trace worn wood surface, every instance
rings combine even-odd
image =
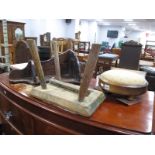
[[[38,75],[41,85],[42,88],[45,89],[46,89],[46,83],[43,70],[41,65],[39,56],[37,47],[35,41],[35,40],[28,39],[27,42],[30,48],[30,50],[32,57],[33,60],[35,65],[37,75]]]
[[[61,80],[61,72],[59,59],[58,46],[57,42],[55,41],[51,41],[50,44],[51,48],[51,52],[53,47],[54,61],[55,65],[56,77],[57,80]]]
[[[92,47],[92,49],[88,57],[88,60],[85,68],[83,77],[81,81],[79,95],[79,101],[82,101],[86,95],[87,94],[87,90],[91,79],[93,75],[94,71],[98,58],[98,54],[100,49],[100,45],[98,44],[93,44]]]

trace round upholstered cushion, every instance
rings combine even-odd
[[[109,84],[120,86],[135,87],[139,87],[147,85],[147,82],[144,76],[135,72],[128,70],[121,70],[117,69],[119,70],[110,70],[105,72],[101,74],[100,79],[105,82]]]

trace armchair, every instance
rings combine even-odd
[[[100,51],[103,51],[103,53],[109,53],[110,51],[110,49],[109,42],[107,42],[103,41],[101,45]]]

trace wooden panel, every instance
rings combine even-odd
[[[8,98],[1,95],[1,100],[2,104],[0,104],[0,108],[3,115],[4,115],[4,119],[6,119],[10,124],[14,124],[11,126],[13,126],[19,130],[19,132],[26,134],[33,134],[33,129],[32,131],[33,127],[32,118],[23,111],[22,111],[17,107],[8,99],[6,99]],[[11,114],[10,118],[5,115],[10,112]]]
[[[11,100],[7,97],[8,92],[4,90],[4,94],[3,93],[1,93],[0,98],[0,108],[2,119],[3,126],[3,130],[5,134],[60,134],[78,134],[78,133],[59,125],[49,121],[37,115],[18,105],[18,102],[16,103]],[[11,114],[10,118],[5,115],[8,113],[11,112]],[[7,95],[5,96],[3,95],[5,94]]]

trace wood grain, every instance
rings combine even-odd
[[[81,81],[79,93],[79,101],[83,101],[84,97],[86,96],[89,84],[94,72],[95,67],[98,59],[98,55],[100,47],[100,45],[98,44],[93,44],[92,47],[92,49],[88,57],[88,60],[85,68],[83,77]]]
[[[30,50],[32,57],[33,60],[35,65],[37,75],[38,75],[41,85],[42,89],[46,89],[47,88],[45,79],[43,70],[41,65],[39,56],[37,47],[35,41],[36,40],[28,39],[27,42],[30,48]]]
[[[51,52],[53,48],[54,59],[55,67],[56,74],[56,78],[57,80],[61,80],[61,72],[59,59],[58,46],[57,42],[56,41],[52,41],[50,42]]]

